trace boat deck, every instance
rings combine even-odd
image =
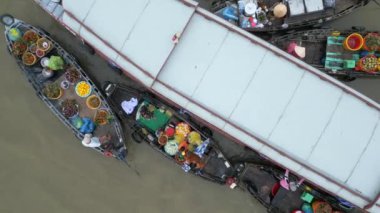
[[[86,117],[91,119],[92,120],[94,119],[96,114],[98,110],[96,109],[90,109],[86,104],[86,98],[79,97],[76,93],[74,87],[74,85],[70,85],[70,87],[64,91],[62,96],[59,100],[55,101],[50,101],[58,108],[59,108],[62,101],[67,99],[71,100],[75,100],[76,102],[80,107],[79,112],[79,116],[83,118]],[[112,125],[97,125],[94,132],[93,133],[94,136],[102,136],[108,134],[110,134],[116,136],[115,131]],[[64,80],[66,79],[64,75],[61,75],[54,81],[59,84]],[[108,111],[103,102],[102,105],[98,108]],[[91,96],[93,94],[99,94],[97,93],[91,92]]]

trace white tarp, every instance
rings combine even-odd
[[[63,17],[63,23],[73,30],[110,60],[114,61],[131,76],[145,85],[196,115],[205,121],[309,180],[359,206],[363,207],[376,197],[380,189],[380,167],[375,163],[380,161],[380,156],[377,152],[380,148],[379,105],[330,77],[295,59],[272,46],[195,6],[196,2],[171,0],[88,0],[84,1],[64,0],[63,5],[66,11]],[[172,39],[175,33],[182,33],[178,44],[174,44]],[[371,211],[380,211],[378,207]]]

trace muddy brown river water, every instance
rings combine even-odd
[[[116,160],[104,157],[94,151],[83,147],[68,129],[64,126],[60,122],[37,97],[13,59],[6,50],[4,38],[0,38],[0,61],[1,67],[0,76],[0,143],[1,147],[0,162],[0,213],[37,212],[129,212],[133,213],[158,212],[219,212],[260,213],[266,211],[253,198],[239,190],[231,190],[224,186],[211,183],[197,177],[187,174],[145,144],[128,143],[130,153],[128,157],[132,166],[138,170],[141,176],[137,176],[130,168]],[[79,41],[58,24],[31,0],[0,0],[0,14],[9,13],[31,24],[43,27],[65,48],[76,56],[81,64],[99,86],[104,79],[131,83],[126,77],[117,75],[111,71],[103,60],[96,56],[89,55],[78,45]],[[370,29],[380,29],[379,15],[380,7],[372,3],[364,8],[335,22],[334,26],[344,29],[352,25],[363,25]],[[380,92],[379,79],[360,79],[348,84],[377,101],[380,102]]]

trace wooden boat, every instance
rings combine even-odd
[[[266,164],[242,163],[238,168],[238,186],[242,189],[250,194],[269,210],[267,212],[279,213],[292,212],[302,209],[305,213],[305,208],[307,208],[309,199],[317,200],[324,203],[328,208],[337,210],[343,212],[349,212],[353,210],[353,206],[347,202],[327,194],[321,191],[310,189],[316,188],[291,174],[286,174],[286,170],[279,168],[274,165]],[[289,187],[285,189],[281,184],[281,182],[285,177],[287,175]]]
[[[82,140],[87,133],[92,134],[91,141],[87,141],[86,145],[93,140],[99,139],[102,145],[91,147],[95,150],[107,156],[112,156],[120,160],[125,160],[127,150],[125,145],[121,126],[104,97],[71,55],[64,50],[61,46],[42,30],[33,26],[16,19],[9,15],[4,15],[1,20],[5,25],[5,32],[7,48],[18,64],[36,93],[36,94],[58,118],[63,124],[69,128],[78,139]],[[53,58],[58,60],[55,64],[46,64],[46,59],[53,60]],[[91,99],[96,103],[92,105],[87,102]],[[52,73],[53,66],[59,66]],[[80,91],[83,85],[89,87]],[[42,52],[39,58],[38,51]],[[31,57],[30,61],[26,56]]]
[[[371,0],[290,0],[286,1],[274,0],[260,0],[256,1],[246,0],[231,1],[225,0],[216,0],[210,5],[212,6],[211,11],[226,19],[236,23],[237,25],[250,32],[271,32],[311,26],[321,26],[322,23],[334,20],[338,18],[351,13],[357,9],[366,5]]]
[[[299,31],[289,34],[278,36],[273,36],[270,42],[287,52],[289,45],[295,44],[306,49],[305,57],[302,60],[320,70],[341,80],[347,81],[351,81],[361,77],[380,77],[380,68],[373,70],[364,70],[359,66],[359,62],[364,60],[370,56],[377,58],[380,56],[380,51],[369,52],[362,48],[357,51],[350,51],[345,49],[343,44],[348,36],[354,33],[359,33],[363,38],[370,33],[361,28],[352,28],[354,29],[339,32],[333,29],[316,29],[303,31]],[[350,61],[352,62],[350,67],[348,67]]]
[[[58,16],[49,10],[44,3],[39,4],[60,23],[76,36],[91,45],[96,52],[108,61],[118,66],[124,74],[140,83],[150,92],[174,106],[188,111],[194,119],[232,140],[256,151],[284,169],[289,169],[292,173],[328,193],[341,198],[366,211],[380,212],[379,169],[373,162],[380,161],[377,151],[380,145],[380,105],[371,99],[306,63],[290,55],[250,33],[199,7],[197,3],[191,0],[168,0],[156,1],[140,0],[116,1],[112,4],[106,1],[89,0],[85,1],[64,0],[57,8],[61,8],[64,12]],[[145,33],[148,25],[160,28],[154,33]],[[106,22],[99,22],[100,18],[110,20]]]
[[[241,171],[238,176],[238,186],[249,193],[262,204],[268,209],[268,212],[291,212],[298,209],[302,206],[303,202],[300,198],[302,193],[302,191],[297,188],[295,191],[290,191],[285,189],[278,185],[283,176],[285,172],[280,169],[266,165],[259,165],[247,163],[243,163]]]
[[[126,85],[107,82],[104,88],[105,93],[111,106],[115,109],[120,118],[129,124],[132,130],[132,138],[139,143],[143,141],[148,143],[153,149],[159,152],[169,159],[175,162],[187,172],[190,172],[207,180],[222,184],[226,183],[227,178],[234,176],[235,170],[219,148],[217,142],[211,138],[210,131],[203,129],[203,132],[197,124],[188,119],[186,115],[180,114],[175,110],[154,97],[149,93],[140,91]]]

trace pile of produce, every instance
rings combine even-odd
[[[52,70],[59,70],[64,68],[64,63],[63,59],[59,56],[53,56],[55,55],[51,56],[49,60],[48,67]]]
[[[358,69],[365,72],[373,72],[377,71],[378,67],[378,60],[376,56],[374,55],[368,55],[362,58],[358,61]]]
[[[88,97],[91,93],[92,88],[90,84],[89,85],[86,81],[82,81],[78,83],[77,84],[75,88],[76,94],[81,97]]]
[[[104,110],[98,110],[96,114],[94,119],[95,123],[100,124],[98,125],[102,125],[107,124],[108,120],[108,112]]]
[[[29,51],[33,53],[35,53],[37,49],[37,48],[36,44],[33,44],[29,45]]]
[[[364,49],[370,51],[375,51],[380,50],[380,36],[376,33],[370,33],[366,35],[364,39]]]
[[[43,51],[45,51],[49,50],[49,49],[51,45],[49,40],[45,38],[41,38],[39,39],[38,39],[36,43],[37,45],[37,49],[39,49]]]
[[[66,99],[61,103],[61,107],[62,113],[66,118],[70,118],[78,114],[79,110],[79,108],[77,102],[73,99]]]
[[[42,57],[45,55],[45,51],[42,50],[37,48],[35,52],[37,56],[41,58]]]
[[[58,84],[56,83],[48,83],[50,84],[46,84],[43,90],[44,94],[49,98],[52,99],[56,99],[60,97],[62,93],[62,91]]]
[[[15,41],[19,40],[21,37],[21,33],[19,29],[15,28],[11,28],[8,33],[8,36],[10,40]]]
[[[12,51],[14,55],[19,56],[23,55],[27,49],[28,47],[26,43],[20,40],[19,40],[15,42],[14,42],[12,46]]]
[[[26,43],[31,44],[36,43],[39,38],[38,34],[34,31],[33,30],[29,30],[25,32],[23,36],[23,39]]]
[[[66,80],[72,84],[74,84],[80,79],[80,75],[79,71],[78,71],[73,67],[69,67],[71,68],[68,68],[65,74],[65,76]]]
[[[95,95],[92,95],[88,97],[86,101],[87,106],[91,109],[96,109],[100,107],[101,103],[101,101],[99,97]]]
[[[37,60],[36,56],[33,54],[29,52],[25,52],[22,57],[22,61],[24,64],[29,66],[35,64]]]

